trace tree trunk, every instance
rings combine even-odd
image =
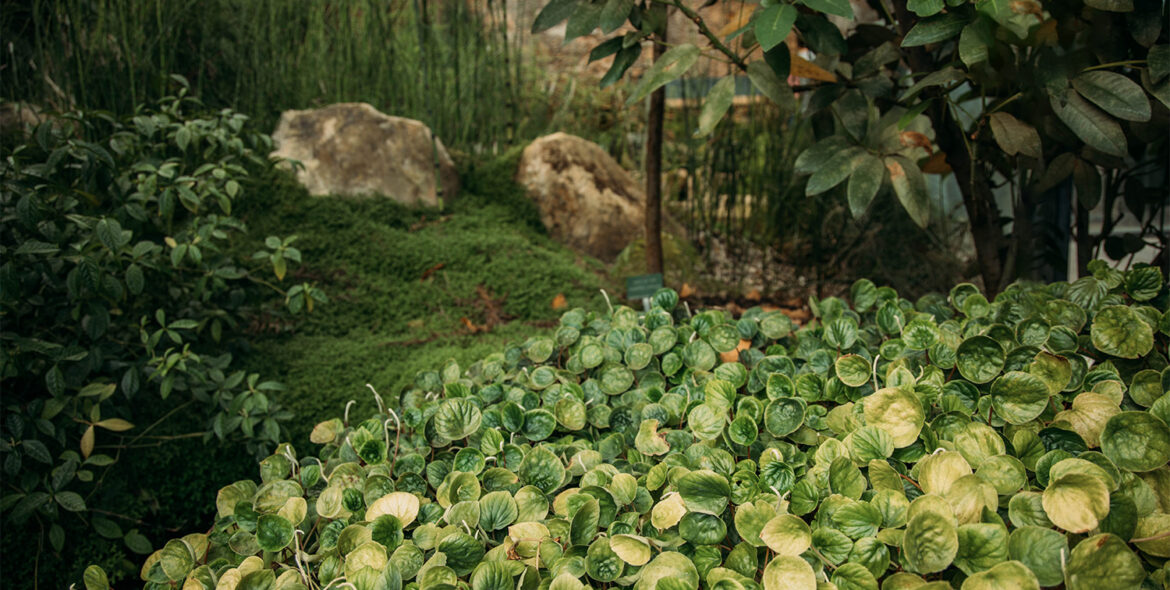
[[[644,166],[645,182],[645,243],[647,273],[661,273],[663,269],[663,258],[661,238],[661,218],[662,152],[664,119],[665,87],[661,87],[650,94],[647,118],[647,136]],[[653,57],[655,62],[664,54],[667,32],[664,18],[662,30],[657,34],[659,42],[654,45]]]
[[[984,288],[989,296],[996,294],[1003,286],[1003,264],[1000,248],[1004,239],[998,208],[987,178],[977,166],[967,148],[962,124],[952,117],[938,87],[925,90],[923,98],[933,98],[929,113],[936,135],[936,142],[940,150],[946,154],[946,160],[954,173],[962,195],[976,252],[977,264],[984,283]],[[905,49],[908,65],[914,73],[927,74],[935,71],[933,63],[920,47]],[[900,32],[904,37],[916,22],[916,18],[909,12],[904,1],[892,1]]]

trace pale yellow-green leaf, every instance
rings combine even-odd
[[[365,520],[371,522],[381,516],[387,514],[395,516],[405,527],[414,521],[420,509],[420,501],[416,495],[406,492],[392,492],[374,501],[368,508],[365,514]]]

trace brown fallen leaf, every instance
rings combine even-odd
[[[940,151],[934,153],[926,163],[922,167],[922,172],[926,174],[947,174],[951,172],[951,168],[949,164],[946,160],[946,154]]]
[[[762,299],[762,295],[759,289],[753,289],[745,295],[746,299],[750,301],[759,301]]]
[[[551,308],[554,310],[558,310],[563,308],[567,306],[567,301],[563,293],[558,293],[553,299],[551,303]]]
[[[445,267],[445,263],[441,262],[425,270],[420,278],[420,282],[424,281],[436,272],[441,269]]]
[[[679,294],[680,298],[686,298],[696,294],[696,290],[687,283],[684,282],[679,290]]]

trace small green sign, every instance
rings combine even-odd
[[[627,294],[627,299],[632,300],[652,297],[657,290],[663,287],[663,275],[660,273],[656,273],[629,277],[626,280]]]

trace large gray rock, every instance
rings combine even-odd
[[[563,133],[557,133],[536,139],[523,150],[516,177],[539,209],[542,221],[553,237],[576,250],[606,261],[611,261],[633,240],[644,234],[644,193],[634,178],[599,146],[582,138]]]
[[[440,196],[436,188],[436,162],[442,200],[450,201],[458,191],[458,176],[453,162],[441,141],[436,137],[432,143],[432,131],[423,123],[415,120],[385,115],[367,103],[340,103],[318,109],[284,111],[273,137],[278,149],[271,155],[299,161],[305,167],[297,170],[297,178],[312,195],[382,195],[407,205],[438,206]]]

